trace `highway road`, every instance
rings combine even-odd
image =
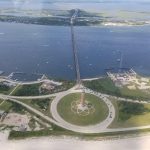
[[[46,98],[50,96],[56,96],[56,97],[53,101],[51,106],[51,110],[50,110],[53,116],[53,118],[47,116],[39,111],[28,105],[22,102],[21,101],[21,100],[15,99],[15,97],[8,95],[0,95],[0,98],[14,102],[19,104],[31,111],[38,115],[42,118],[49,122],[49,123],[53,123],[65,129],[70,130],[75,132],[84,133],[99,133],[108,132],[127,131],[143,129],[147,129],[150,128],[150,124],[149,126],[145,126],[128,128],[121,128],[113,129],[107,128],[111,123],[113,120],[115,116],[115,110],[110,100],[109,99],[110,96],[105,94],[99,93],[86,88],[85,87],[85,92],[92,94],[99,97],[104,100],[107,105],[109,109],[109,114],[111,113],[112,117],[113,118],[109,118],[109,115],[108,116],[104,121],[105,122],[101,122],[101,123],[94,126],[88,126],[84,128],[79,126],[77,126],[70,124],[67,123],[58,116],[59,115],[56,108],[57,106],[57,104],[62,97],[68,94],[70,94],[76,92],[81,92],[81,90],[77,89],[78,85],[76,85],[76,86],[66,91],[54,94],[48,95],[43,95],[42,98]],[[32,96],[30,97],[32,100],[36,96]],[[38,98],[42,96],[37,96],[36,98]],[[19,98],[21,99],[21,97]],[[23,97],[22,99],[24,99]]]
[[[58,122],[62,124],[62,126],[64,126],[68,129],[76,132],[83,133],[98,133],[102,132],[111,124],[115,117],[115,109],[110,100],[107,98],[101,95],[99,95],[89,90],[86,90],[83,92],[92,94],[98,97],[102,100],[104,101],[107,106],[109,110],[109,112],[105,120],[95,125],[91,125],[83,127],[83,126],[74,125],[70,123],[65,121],[59,114],[57,110],[57,105],[61,99],[65,96],[69,94],[78,92],[82,92],[82,90],[77,90],[79,91],[73,90],[69,91],[67,91],[61,94],[60,94],[52,101],[51,106],[51,113],[54,119]],[[111,118],[110,116],[111,114]]]

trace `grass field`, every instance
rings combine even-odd
[[[5,100],[0,99],[0,104]]]
[[[46,115],[51,117],[50,110],[50,104],[53,98],[47,98],[45,99],[37,99],[31,100],[33,99],[25,100],[19,100],[22,102],[36,109]]]
[[[24,107],[16,103],[12,102],[8,100],[5,100],[0,106],[0,110],[2,110],[6,112],[13,112],[17,113],[24,114],[24,109],[25,111]]]
[[[100,80],[86,81],[85,80],[84,85],[89,88],[98,92],[100,92],[116,96],[128,98],[134,99],[145,100],[149,100],[150,94],[138,89],[134,90],[131,90],[126,87],[121,87],[123,88],[116,87],[114,83],[113,82],[110,78],[106,77],[107,78],[98,79]]]
[[[12,103],[8,101],[4,101],[3,104],[0,105],[0,110],[6,111],[6,112],[10,110],[12,106]],[[2,102],[1,99],[0,102]]]
[[[0,93],[7,94],[8,94],[16,87],[11,87],[4,85],[0,83]]]
[[[149,100],[150,94],[150,93],[147,93],[143,91],[138,89],[134,90],[131,90],[126,87],[124,87],[120,89],[120,94],[123,98],[124,97],[130,98],[137,99],[141,100],[139,99],[144,100]]]
[[[34,96],[39,95],[39,88],[40,84],[34,84],[30,85],[22,85],[20,86],[14,91],[12,95],[19,96]]]
[[[65,91],[71,88],[75,85],[75,82],[74,81],[60,80],[61,83],[62,81],[62,85],[58,86],[52,90],[40,90],[40,88],[42,84],[42,83],[33,84],[27,85],[19,85],[15,90],[15,92],[14,90],[12,94],[11,92],[11,95],[18,96],[33,96],[44,95],[51,94],[63,91]]]
[[[111,80],[110,78],[106,77],[107,78],[98,79],[100,80],[86,81],[85,80],[84,85],[89,88],[95,91],[100,92],[107,93],[105,94],[119,95],[119,88],[117,88]]]
[[[143,111],[141,109],[137,109],[135,108],[139,106],[132,106],[136,104],[134,103],[128,103],[128,107],[132,110],[129,110],[129,111],[124,107],[126,110],[127,111],[122,111],[124,110],[120,107],[125,104],[123,102],[119,102],[115,100],[112,100],[113,105],[115,106],[116,112],[116,116],[113,122],[110,126],[110,128],[121,128],[125,127],[125,128],[129,127],[133,127],[142,126],[150,125],[150,104],[142,104],[140,107],[144,108]],[[119,104],[122,103],[122,105]]]
[[[75,93],[77,94],[72,94],[65,96],[58,104],[58,108],[57,106],[58,112],[62,118],[68,122],[72,123],[73,124],[84,126],[89,125],[96,124],[102,121],[107,117],[108,113],[108,108],[106,104],[101,100],[97,97],[93,95],[89,94],[85,94],[85,100],[89,102],[93,105],[95,109],[94,113],[90,113],[89,115],[85,116],[80,116],[79,114],[75,113],[71,110],[71,103],[74,101],[80,100],[80,93]]]

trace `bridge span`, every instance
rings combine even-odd
[[[79,61],[78,57],[76,44],[75,37],[74,28],[74,24],[78,15],[78,9],[75,9],[73,14],[70,20],[71,31],[71,35],[72,47],[74,58],[74,62],[76,74],[76,80],[78,85],[81,85],[81,81],[80,70]]]

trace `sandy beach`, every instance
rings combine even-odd
[[[104,150],[149,150],[150,148],[150,135],[146,136],[134,138],[132,138],[117,140],[99,141],[88,141],[75,139],[65,138],[52,138],[46,137],[30,139],[15,141],[1,141],[0,144],[0,149],[3,150],[101,150],[99,149]]]

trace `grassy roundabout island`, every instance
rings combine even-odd
[[[107,105],[99,98],[93,95],[89,94],[85,94],[84,98],[86,103],[89,109],[85,112],[87,113],[82,113],[76,109],[75,105],[78,105],[81,98],[81,93],[74,93],[66,96],[61,99],[57,106],[57,109],[60,116],[66,121],[73,124],[78,125],[84,126],[97,124],[105,120],[108,115],[108,110],[109,112]]]

